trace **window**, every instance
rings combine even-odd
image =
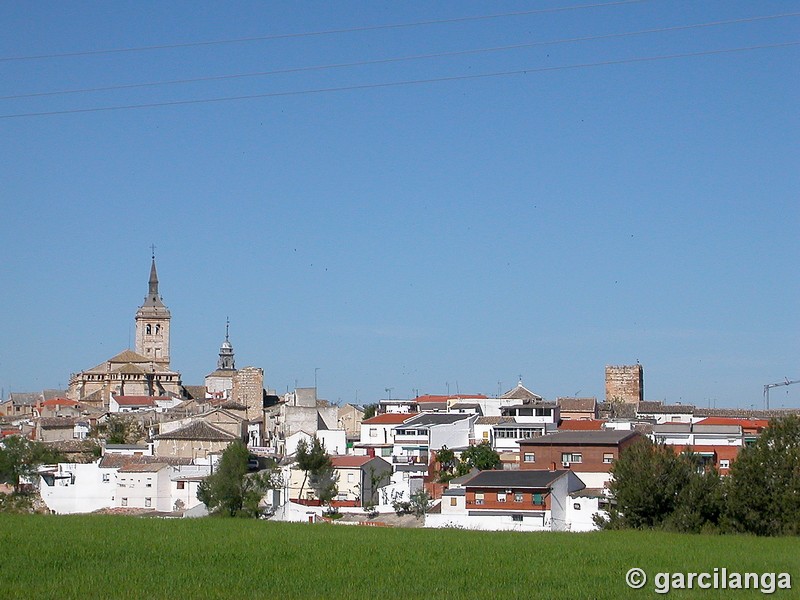
[[[177,489],[185,489],[185,482],[183,481],[177,481]]]
[[[523,520],[523,515],[519,514],[516,514],[512,515],[512,521],[515,522],[522,522]]]
[[[121,506],[126,507],[128,504],[128,498],[121,498]]]
[[[543,503],[543,495],[540,493],[534,493],[533,496],[533,502],[531,502],[535,505],[542,505]]]
[[[523,502],[524,497],[523,494],[524,493],[515,493],[514,496],[514,502],[520,503]]]
[[[613,462],[614,458],[614,457],[613,453],[604,453],[603,456],[603,463],[604,463],[608,464]]]
[[[581,510],[581,504],[577,502],[576,501],[573,505],[573,509],[576,510]]]
[[[377,428],[370,428],[369,431],[369,437],[377,437],[378,433],[377,432]]]
[[[489,438],[489,432],[488,430],[484,430],[482,436],[484,440],[488,440]]]
[[[393,449],[386,447],[388,448],[382,448],[381,454],[383,455],[381,456],[391,456],[391,450]]]
[[[524,462],[528,463],[532,463],[535,462],[535,454],[533,453],[525,453],[524,456]]]
[[[582,453],[562,453],[562,463],[582,463]]]
[[[719,463],[719,467],[722,469],[728,469],[730,466],[730,460],[728,459],[721,459]]]
[[[110,474],[108,473],[104,473],[102,476],[102,482],[106,483],[110,481]]]
[[[355,480],[355,474],[351,472],[347,474],[347,482],[349,483],[353,483]]]
[[[151,335],[152,333],[152,326],[149,324],[147,324],[145,330],[146,335]]]
[[[480,492],[476,492],[475,495],[475,504],[478,505],[483,505],[484,503],[484,493]]]
[[[507,494],[505,493],[497,493],[497,501],[500,503],[505,503],[507,500]]]
[[[155,327],[155,332],[157,335],[160,334],[160,328],[161,330],[160,324],[156,324]]]
[[[450,500],[450,506],[457,506],[457,498],[453,497],[451,497]]]
[[[151,507],[152,501],[150,497],[146,497],[144,500],[144,503],[145,507]]]

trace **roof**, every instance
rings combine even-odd
[[[214,377],[227,378],[233,378],[234,374],[238,371],[234,369],[218,369],[207,375],[206,374],[206,378]]]
[[[481,487],[500,488],[523,488],[548,489],[554,481],[563,476],[570,471],[562,470],[553,471],[547,470],[491,470],[481,471],[462,485],[467,488]]]
[[[239,402],[232,400],[227,400],[215,406],[225,410],[246,411],[247,410],[247,406]]]
[[[45,401],[41,403],[41,407],[62,406],[73,406],[77,407],[80,403],[77,401],[64,398],[54,398]]]
[[[520,380],[515,388],[506,392],[499,397],[505,399],[531,400],[536,401],[541,401],[543,398],[522,385],[522,381]]]
[[[119,469],[119,473],[136,472],[156,472],[169,466],[166,462],[153,462],[151,463],[130,463],[123,466]]]
[[[67,428],[72,429],[78,420],[78,418],[72,417],[43,417],[38,420],[40,428],[45,429],[60,429]]]
[[[617,445],[623,441],[639,435],[636,431],[629,431],[601,430],[603,431],[560,431],[555,433],[522,440],[518,443],[528,445]]]
[[[167,401],[172,399],[169,397],[133,396],[122,395],[122,396],[113,395],[113,399],[121,406],[155,406],[157,400]]]
[[[340,456],[336,456],[331,456],[331,462],[334,468],[359,468],[371,461],[376,457],[364,456],[344,455]]]
[[[603,429],[605,422],[600,420],[567,419],[561,421],[558,428],[559,430],[572,431],[598,431]]]
[[[659,401],[643,401],[638,403],[637,409],[637,413],[642,414],[663,414],[667,413],[686,414],[690,414],[694,412],[695,408],[693,405],[682,405],[684,404],[666,405]]]
[[[597,404],[596,398],[593,397],[589,398],[564,397],[558,398],[557,402],[562,411],[582,411],[589,412],[587,411],[595,412]]]
[[[384,413],[386,414],[377,415],[368,419],[362,420],[362,424],[400,424],[409,419],[418,415],[418,413]]]
[[[173,431],[154,436],[155,440],[193,440],[216,441],[233,441],[239,438],[235,435],[214,426],[202,420],[198,419],[185,426]]]
[[[146,363],[150,362],[150,359],[129,349],[126,349],[108,360],[107,362],[114,363]]]
[[[474,415],[462,413],[421,413],[403,424],[406,426],[413,427],[424,426],[441,425],[450,424],[467,419],[472,418]]]
[[[206,389],[204,385],[185,385],[183,387],[190,399],[202,399],[205,397]]]
[[[707,417],[694,424],[699,425],[736,425],[740,426],[745,430],[750,430],[755,429],[759,430],[765,428],[769,425],[769,420],[765,419],[745,418],[735,418],[711,416],[713,417]]]
[[[9,400],[15,405],[34,405],[38,403],[41,399],[41,395],[37,393],[27,393],[11,392],[9,395]]]
[[[174,466],[192,464],[192,459],[184,457],[147,456],[141,455],[127,455],[115,453],[108,453],[103,456],[99,463],[99,468],[120,468],[126,465],[133,464],[165,463]]]
[[[507,423],[515,423],[516,421],[513,417],[501,416],[481,416],[476,420],[475,425],[493,425]]]

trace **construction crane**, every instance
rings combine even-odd
[[[764,404],[765,410],[769,410],[769,390],[774,387],[785,386],[800,383],[800,380],[789,380],[785,377],[785,381],[781,382],[773,383],[764,385]]]

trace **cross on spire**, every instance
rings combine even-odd
[[[150,247],[151,249],[151,256],[154,261],[155,255],[155,250],[156,246],[153,244],[152,243]]]

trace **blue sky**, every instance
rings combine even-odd
[[[800,2],[637,2],[533,13],[582,3],[542,2],[54,3],[0,4],[0,198],[3,204],[0,384],[5,393],[66,386],[70,373],[93,366],[129,346],[136,309],[146,293],[151,244],[155,244],[163,299],[172,312],[172,365],[189,385],[214,370],[228,315],[237,364],[264,367],[267,386],[278,390],[313,385],[316,368],[321,397],[366,403],[421,393],[505,391],[522,375],[525,385],[548,398],[573,395],[604,397],[604,365],[642,363],[646,398],[703,405],[759,407],[764,384],[800,377],[798,285],[800,45],[715,54],[711,51],[800,42],[800,16],[750,21],[758,16],[800,13]],[[373,64],[145,87],[127,85],[368,62]],[[746,22],[566,43],[531,44],[739,19]],[[343,30],[356,31],[141,51],[142,47]],[[771,391],[772,406],[800,407],[800,384]],[[119,110],[72,111],[243,96],[256,98]],[[493,51],[377,64],[373,61],[482,49]],[[30,97],[23,95],[100,87],[120,89]],[[457,18],[528,12],[488,20]],[[105,49],[140,49],[131,52],[84,54]],[[661,60],[635,60],[684,54],[701,55]],[[378,26],[429,22],[441,23],[374,29]]]

